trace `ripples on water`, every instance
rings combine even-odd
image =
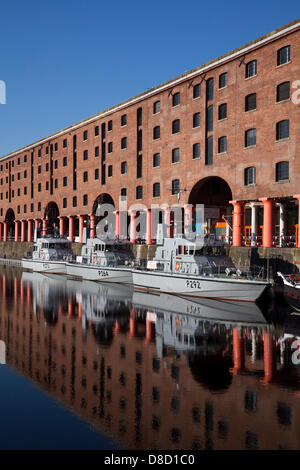
[[[276,299],[261,308],[254,304],[241,304],[204,300],[198,303],[167,295],[153,295],[131,291],[130,287],[68,280],[64,277],[42,275],[4,266],[0,268],[0,362],[8,364],[0,366],[2,423],[0,448],[68,448],[182,449],[300,449],[300,395],[299,366],[292,363],[292,344],[300,331],[300,317],[289,314],[288,308]]]

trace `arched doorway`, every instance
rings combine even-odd
[[[5,220],[3,221],[7,222],[8,226],[7,231],[8,240],[12,240],[14,239],[15,229],[15,215],[13,209],[9,208],[6,213]]]
[[[223,179],[216,176],[206,177],[195,184],[191,191],[189,198],[189,204],[204,204],[204,228],[207,233],[212,234],[219,238],[223,239],[226,235],[226,228],[231,212],[230,202],[232,199],[232,192],[227,182]],[[198,227],[196,222],[195,230],[199,231],[203,229]]]
[[[46,219],[47,223],[47,233],[52,233],[52,234],[58,231],[59,227],[59,210],[57,204],[54,202],[50,202],[46,207],[44,214],[44,218]]]

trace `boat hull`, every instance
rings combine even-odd
[[[161,273],[146,271],[132,270],[134,288],[148,291],[157,292],[173,293],[183,297],[191,298],[195,299],[200,298],[210,298],[224,300],[230,300],[254,302],[259,298],[267,286],[268,282],[240,280],[235,279],[202,277],[201,276],[195,277],[169,273]]]
[[[132,274],[130,269],[124,268],[100,267],[98,266],[67,263],[66,266],[67,275],[71,277],[88,280],[96,281],[117,283],[132,284]]]
[[[22,259],[22,268],[37,272],[45,273],[60,274],[66,274],[66,263],[63,261],[46,261],[38,260]]]
[[[285,284],[284,287],[284,297],[287,303],[294,309],[298,312],[300,312],[300,288],[298,288]]]

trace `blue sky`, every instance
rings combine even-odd
[[[0,106],[0,156],[30,143],[172,78],[300,17],[299,1],[293,0],[285,4],[278,0],[253,1],[249,2],[200,1],[154,0],[147,2],[132,0],[123,1],[69,0],[0,0],[0,80],[5,81],[7,88],[7,104]]]

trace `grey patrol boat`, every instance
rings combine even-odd
[[[269,284],[267,281],[255,279],[235,268],[230,258],[223,256],[203,256],[203,240],[190,241],[184,238],[162,238],[158,243],[154,260],[148,261],[146,269],[133,269],[132,272],[134,288],[154,292],[160,292],[176,294],[183,297],[191,298],[195,301],[204,297],[215,299],[237,301],[254,302],[258,299]]]

